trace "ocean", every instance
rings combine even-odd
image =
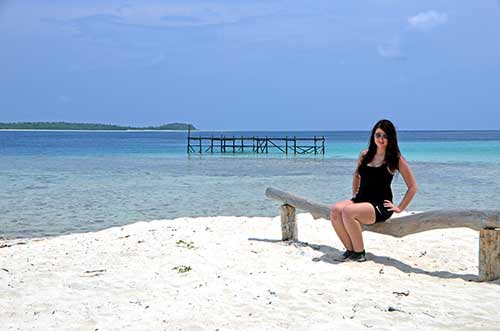
[[[324,136],[326,140],[326,155],[285,155],[279,152],[267,154],[240,153],[186,154],[187,131],[143,131],[118,132],[76,131],[0,131],[0,237],[7,238],[50,236],[76,232],[93,231],[140,221],[205,216],[277,216],[279,212],[278,203],[267,199],[264,194],[266,187],[275,187],[325,203],[329,203],[350,198],[352,177],[359,152],[368,146],[369,131],[316,132],[193,132],[193,136],[234,136],[303,137]],[[425,211],[435,209],[498,209],[500,205],[500,131],[399,131],[399,147],[413,170],[420,190],[407,210]],[[395,203],[400,201],[406,189],[402,176],[396,175],[393,184]]]

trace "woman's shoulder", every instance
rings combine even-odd
[[[368,149],[365,149],[361,151],[359,156],[358,158],[358,162],[362,162],[360,161],[367,155]]]
[[[408,164],[407,160],[406,160],[402,154],[400,154],[398,161],[400,165],[403,164]]]
[[[366,155],[368,151],[368,149],[363,149],[365,150],[362,150],[358,158],[358,167],[360,167],[364,158]]]

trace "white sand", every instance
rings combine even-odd
[[[478,330],[500,330],[500,282],[477,283],[478,233],[467,229],[435,230],[398,239],[365,231],[365,243],[369,261],[364,263],[337,263],[332,258],[339,255],[341,246],[328,221],[314,220],[307,214],[299,214],[299,244],[281,242],[280,219],[223,217],[144,222],[93,233],[77,234],[37,240],[0,241],[0,330],[324,330],[394,329],[409,330]],[[174,267],[188,266],[192,269],[182,274]]]

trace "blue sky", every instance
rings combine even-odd
[[[462,1],[396,1],[392,0],[346,1],[262,1],[258,0],[154,1],[5,1],[0,0],[0,122],[19,121],[55,121],[94,122],[142,126],[174,122],[189,122],[203,129],[280,130],[336,130],[369,129],[379,118],[389,118],[401,129],[500,129],[500,0]]]

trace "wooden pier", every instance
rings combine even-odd
[[[241,136],[237,137],[235,136],[229,137],[222,135],[218,137],[212,136],[208,137],[198,136],[192,136],[188,130],[187,151],[188,154],[195,153],[240,153],[251,152],[259,154],[267,154],[270,152],[281,152],[285,154],[325,154],[325,140],[324,136],[319,137],[315,136],[311,138],[297,137],[259,137],[255,136],[249,137]]]

